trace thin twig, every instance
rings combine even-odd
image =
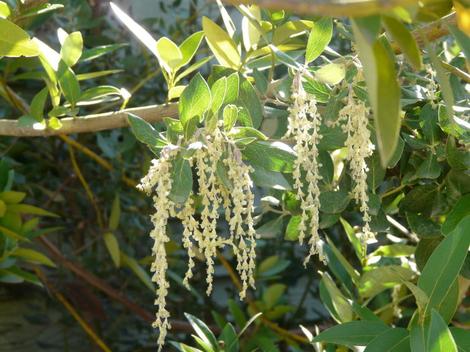
[[[77,311],[67,299],[48,281],[46,276],[42,270],[38,266],[35,269],[36,274],[52,294],[56,297],[59,302],[61,302],[66,309],[72,316],[90,338],[102,351],[107,352],[111,352],[111,350],[106,344],[94,331],[91,327],[80,315]]]

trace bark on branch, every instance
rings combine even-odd
[[[224,0],[225,2],[233,5],[248,4],[254,4],[266,9],[275,10],[284,10],[298,14],[306,15],[309,14],[336,17],[357,17],[366,16],[390,10],[398,6],[406,6],[416,4],[416,0],[387,0],[383,1],[371,0],[320,0],[267,0]]]
[[[57,135],[63,135],[75,133],[93,132],[124,127],[128,126],[128,122],[127,117],[129,112],[137,115],[148,122],[156,122],[160,121],[165,117],[170,117],[174,118],[178,116],[178,111],[177,104],[173,103],[164,105],[154,105],[127,109],[119,111],[76,117],[65,118],[61,119],[62,127],[57,130],[52,129],[40,130],[36,130],[30,127],[23,127],[18,124],[17,120],[0,120],[0,136],[31,137],[43,137]]]

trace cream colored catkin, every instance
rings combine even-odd
[[[345,122],[342,127],[347,136],[345,143],[347,150],[347,159],[349,163],[350,172],[354,185],[352,192],[353,197],[358,204],[363,216],[363,225],[361,238],[364,243],[368,240],[375,237],[370,228],[371,217],[369,211],[369,200],[367,179],[369,170],[366,159],[373,154],[374,146],[371,142],[370,137],[370,131],[368,128],[368,120],[369,110],[362,101],[354,97],[354,94],[351,88],[349,95],[347,105],[340,110],[339,119]]]
[[[294,150],[297,155],[295,162],[293,171],[294,187],[297,197],[301,203],[300,205],[302,213],[300,223],[298,227],[299,235],[299,242],[302,244],[307,234],[310,235],[309,242],[309,252],[304,262],[305,266],[308,262],[313,254],[318,254],[321,260],[325,260],[322,250],[322,242],[319,235],[319,223],[320,193],[319,182],[322,178],[319,171],[321,164],[318,159],[319,155],[318,145],[322,137],[320,132],[321,118],[317,110],[315,97],[305,92],[302,82],[303,76],[303,72],[299,71],[295,75],[293,80],[291,98],[292,104],[289,108],[289,115],[288,120],[289,124],[286,138],[293,137],[295,140]],[[305,186],[301,177],[305,175],[306,184]]]

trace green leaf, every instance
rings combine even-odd
[[[291,190],[292,186],[286,178],[282,173],[271,171],[265,169],[260,167],[255,167],[253,172],[250,175],[254,184],[260,187],[271,188],[279,190]]]
[[[287,287],[286,285],[282,284],[274,284],[269,286],[268,286],[266,290],[263,292],[262,299],[263,303],[265,303],[266,307],[268,310],[273,308],[278,302],[284,293]]]
[[[208,56],[198,61],[191,65],[180,73],[181,74],[178,74],[174,80],[175,84],[181,80],[183,78],[187,76],[193,72],[197,70],[208,62],[213,58],[212,56]]]
[[[181,64],[183,57],[179,47],[172,41],[165,37],[161,37],[156,43],[156,48],[159,56],[160,65],[164,68],[166,72],[171,73],[181,66]]]
[[[13,57],[18,57],[23,56],[28,57],[39,56],[39,51],[35,42],[29,37],[28,33],[15,24],[4,18],[0,18],[0,33],[5,34],[0,37],[0,56]]]
[[[243,123],[243,116],[240,116],[240,121],[246,126],[257,128],[260,126],[263,118],[263,111],[262,106],[255,90],[251,84],[247,79],[242,79],[240,86],[238,104],[246,109],[241,110],[239,114],[243,115],[243,111],[247,113],[247,118],[244,120],[248,120],[250,122]]]
[[[19,203],[26,197],[26,193],[22,192],[12,191],[3,191],[5,192],[0,192],[0,200],[3,200],[5,203],[10,204],[15,204]]]
[[[341,252],[335,245],[328,236],[326,240],[328,244],[327,256],[328,265],[332,268],[331,264],[335,261],[335,266],[339,266],[342,267],[352,280],[353,282],[357,284],[360,278],[358,273]],[[332,271],[340,280],[341,278],[340,271],[331,269]]]
[[[217,349],[218,345],[218,344],[217,340],[212,332],[207,326],[204,322],[198,319],[192,315],[185,312],[185,316],[187,320],[188,320],[198,336],[205,344],[212,347],[213,348]]]
[[[291,173],[293,169],[293,163],[296,157],[294,152],[288,145],[281,142],[276,142],[258,141],[248,145],[242,152],[245,158],[255,167],[261,167],[267,170],[287,173]]]
[[[461,197],[454,206],[450,212],[446,217],[446,221],[443,224],[441,228],[443,234],[446,235],[453,231],[458,224],[459,224],[461,220],[470,215],[470,193]]]
[[[131,127],[132,132],[139,141],[151,147],[162,147],[167,144],[163,139],[161,139],[160,135],[149,123],[138,116],[130,113],[128,115],[128,121]]]
[[[413,246],[402,244],[393,244],[391,245],[387,245],[381,246],[369,255],[371,257],[375,256],[384,257],[394,257],[411,256],[415,251],[415,247]]]
[[[437,161],[437,157],[435,155],[431,155],[426,158],[419,166],[416,171],[415,177],[417,178],[428,179],[435,179],[439,177],[441,173],[441,167]]]
[[[220,65],[238,70],[241,64],[241,58],[235,43],[227,33],[214,22],[203,15],[202,21],[202,25],[206,40],[209,47],[220,64]]]
[[[184,159],[180,153],[172,162],[171,176],[172,178],[172,188],[169,196],[171,200],[177,203],[184,203],[187,199],[192,191],[193,183],[193,179],[191,167],[188,160]]]
[[[122,44],[114,44],[98,46],[93,48],[84,50],[81,56],[80,62],[86,62],[91,61],[109,53],[110,53],[118,49],[128,46],[128,45],[129,44],[126,43]]]
[[[383,22],[387,31],[393,39],[399,46],[402,52],[410,63],[415,69],[419,71],[422,66],[422,60],[420,50],[414,37],[406,27],[403,23],[393,17],[389,16],[383,16]]]
[[[121,252],[120,262],[124,265],[128,267],[137,277],[142,283],[154,293],[155,293],[155,288],[150,277],[147,272],[147,271],[142,268],[137,261],[137,260],[131,257],[126,255],[125,253]]]
[[[100,86],[96,86],[88,89],[84,91],[81,95],[79,101],[81,104],[78,105],[86,105],[91,104],[94,100],[99,102],[101,98],[114,95],[115,96],[121,96],[122,94],[121,90],[113,86],[105,85]]]
[[[319,20],[315,22],[310,33],[306,49],[306,56],[305,54],[306,64],[307,64],[313,61],[319,57],[331,40],[333,32],[333,26],[332,19],[324,17]]]
[[[191,61],[197,51],[204,36],[203,30],[198,32],[194,33],[184,40],[182,44],[179,47],[182,57],[181,61],[177,69],[186,65]]]
[[[5,1],[0,1],[0,18],[5,18],[5,19],[9,17],[11,13],[11,10],[7,3],[3,2]]]
[[[447,324],[437,311],[433,309],[431,315],[431,320],[429,328],[428,340],[427,347],[427,351],[432,352],[458,352],[456,344],[450,331]]]
[[[314,77],[319,81],[326,84],[333,85],[339,84],[345,77],[346,69],[344,64],[331,63],[321,67],[321,68],[314,72]]]
[[[58,79],[59,84],[61,88],[63,94],[69,103],[73,106],[77,103],[79,99],[81,94],[80,90],[80,86],[76,77],[73,71],[66,65],[64,61],[61,60],[59,64],[59,68],[57,73]]]
[[[198,72],[192,79],[181,95],[179,105],[180,121],[184,127],[192,118],[197,116],[201,122],[205,112],[210,108],[211,102],[211,92],[207,83],[202,76]]]
[[[110,2],[110,7],[117,17],[141,42],[144,45],[150,50],[155,57],[159,59],[159,54],[157,50],[157,47],[155,39],[141,26],[130,17],[116,5],[112,2]]]
[[[402,283],[404,281],[410,281],[414,275],[413,271],[407,268],[396,265],[389,265],[375,268],[366,272],[361,276],[359,284],[359,291],[361,296],[367,298],[373,297],[386,289],[391,288]]]
[[[35,250],[27,248],[16,248],[11,254],[12,256],[20,258],[33,263],[41,264],[52,267],[56,267],[56,266],[48,257],[41,253]]]
[[[40,92],[35,95],[31,103],[30,110],[31,115],[35,120],[41,122],[44,118],[44,109],[47,98],[49,93],[47,87],[44,87]]]
[[[218,116],[219,109],[221,108],[224,102],[226,96],[227,90],[227,77],[222,77],[215,82],[214,83],[211,88],[211,94],[212,98],[211,107],[210,109],[215,119],[217,120]]]
[[[470,351],[470,335],[466,329],[459,328],[455,327],[450,327],[450,330],[459,350],[459,352],[465,352]]]
[[[366,249],[359,238],[356,234],[353,227],[346,220],[342,218],[339,219],[348,238],[352,245],[358,258],[361,262],[365,259]]]
[[[313,339],[313,342],[319,342],[332,343],[349,346],[364,346],[370,343],[375,338],[391,328],[390,328],[382,323],[370,321],[352,321],[343,324],[337,325],[322,332]]]
[[[58,217],[58,215],[38,207],[26,204],[11,204],[7,207],[9,211],[18,213],[23,214],[34,215],[47,216],[54,217]]]
[[[353,310],[350,304],[347,299],[339,289],[331,278],[328,273],[324,273],[320,282],[319,289],[320,287],[320,296],[323,302],[326,306],[332,317],[339,323],[343,323],[348,322],[353,320]]]
[[[238,107],[234,105],[230,104],[226,105],[223,111],[224,130],[229,131],[235,126],[238,118]]]
[[[110,216],[109,218],[109,222],[108,226],[110,230],[114,231],[118,228],[121,214],[120,199],[119,195],[117,192],[113,201]]]
[[[116,267],[120,267],[120,259],[121,261],[120,249],[118,241],[115,235],[111,232],[106,232],[103,236],[106,247]]]
[[[386,49],[382,42],[376,39],[377,29],[376,23],[377,17],[366,17],[361,19],[356,19],[352,21],[353,28],[355,39],[359,49],[359,54],[362,64],[365,69],[364,72],[369,94],[369,100],[373,110],[378,144],[382,165],[386,167],[393,155],[398,141],[401,122],[400,113],[400,90],[395,69],[395,64]]]
[[[409,334],[407,330],[403,328],[393,328],[386,331],[375,338],[368,344],[364,352],[410,352]]]
[[[343,191],[327,191],[320,194],[320,210],[326,213],[333,214],[340,213],[345,210],[351,200],[349,195]]]
[[[80,58],[82,54],[83,48],[83,40],[81,32],[73,32],[68,35],[63,42],[62,47],[60,53],[61,58],[69,67],[73,67],[77,63]]]
[[[238,352],[239,350],[239,346],[238,337],[234,328],[231,323],[227,323],[221,333],[218,340],[222,340],[224,343],[224,351],[227,352]]]
[[[468,230],[470,227],[470,216],[466,216],[458,225],[439,245],[434,251],[428,260],[418,280],[418,285],[429,297],[429,302],[424,313],[430,314],[431,310],[435,309],[442,314],[444,319],[448,322],[452,317],[454,312],[448,312],[444,315],[442,308],[449,293],[462,267],[470,245],[470,236],[468,236]]]
[[[286,240],[292,241],[296,241],[299,237],[299,233],[298,228],[301,222],[302,218],[300,215],[295,215],[290,218],[288,224],[286,228],[285,237]]]

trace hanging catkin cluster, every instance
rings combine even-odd
[[[153,326],[160,331],[158,342],[161,350],[167,331],[171,327],[168,321],[169,313],[165,307],[169,284],[166,278],[167,265],[165,243],[170,240],[166,233],[166,225],[170,217],[178,217],[183,225],[182,243],[188,254],[188,268],[184,280],[184,285],[189,286],[189,279],[193,276],[194,260],[198,252],[204,257],[207,267],[207,294],[211,293],[213,286],[214,262],[218,250],[226,245],[231,245],[237,260],[237,270],[242,280],[241,298],[245,297],[248,287],[254,287],[255,254],[256,236],[253,218],[254,198],[250,173],[252,169],[243,162],[240,151],[232,141],[226,138],[218,127],[209,135],[199,137],[203,142],[195,142],[199,146],[189,160],[190,164],[197,172],[198,190],[202,210],[197,217],[193,198],[197,195],[192,193],[183,204],[174,203],[170,198],[172,186],[171,171],[172,160],[179,153],[176,147],[163,149],[159,159],[154,159],[148,173],[141,181],[139,188],[149,195],[153,194],[154,206],[157,211],[152,217],[154,228],[150,234],[154,241],[153,253],[155,260],[151,268],[154,273],[152,279],[157,285],[157,297],[155,303],[157,307],[156,320]],[[230,237],[226,238],[217,234],[219,211],[223,206],[230,231]],[[227,170],[227,179],[224,184],[219,174],[220,169]]]
[[[302,80],[302,73],[298,72],[294,77],[291,96],[292,104],[289,108],[289,125],[286,137],[295,137],[295,143],[294,149],[297,154],[293,172],[294,185],[300,204],[302,214],[300,223],[298,227],[299,233],[299,240],[302,244],[308,232],[310,236],[309,243],[309,253],[304,262],[305,266],[311,256],[318,253],[321,260],[324,260],[321,242],[318,232],[319,228],[320,191],[319,182],[321,179],[319,169],[321,165],[318,159],[319,152],[318,145],[322,137],[319,130],[321,125],[321,118],[317,110],[315,98],[311,95],[306,93],[303,87]],[[304,185],[303,176],[305,176],[306,185]]]
[[[364,225],[362,231],[362,239],[364,242],[375,236],[371,231],[369,224],[371,220],[368,203],[369,202],[367,178],[368,170],[366,159],[372,155],[374,147],[370,139],[370,131],[367,126],[369,110],[362,101],[354,98],[352,88],[349,94],[347,105],[340,110],[339,117],[339,121],[345,121],[342,127],[347,136],[345,144],[348,152],[347,159],[349,162],[351,176],[354,182],[354,187],[351,193],[358,204],[363,215]]]

